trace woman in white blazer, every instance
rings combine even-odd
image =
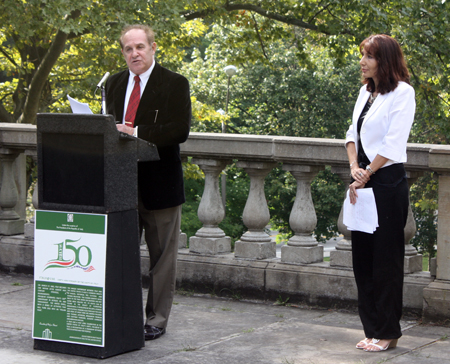
[[[409,202],[409,190],[403,163],[407,160],[406,145],[414,118],[415,108],[415,91],[409,84],[409,75],[401,48],[396,40],[386,35],[372,35],[363,41],[360,46],[361,58],[360,62],[364,85],[361,89],[354,110],[352,123],[346,135],[346,147],[351,170],[352,182],[349,187],[350,203],[358,204],[358,188],[373,188],[377,209],[379,226],[373,234],[352,230],[353,269],[358,290],[358,308],[366,337],[355,346],[368,352],[382,351],[396,346],[398,339],[401,335],[400,320],[402,312],[403,269],[404,259],[404,228],[407,219]]]

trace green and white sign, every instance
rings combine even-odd
[[[34,271],[35,288],[34,297],[33,338],[104,347],[104,287],[105,283],[107,215],[47,211],[37,210],[35,216],[35,248]]]

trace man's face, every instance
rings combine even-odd
[[[156,49],[156,43],[149,44],[145,32],[140,29],[132,29],[123,36],[122,40],[123,44],[122,53],[130,70],[137,75],[139,75],[147,71],[151,66],[154,60],[154,56]]]

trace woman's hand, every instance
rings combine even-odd
[[[366,170],[359,167],[357,158],[357,154],[355,144],[354,142],[348,142],[346,146],[350,165],[352,179],[361,184],[366,184],[370,179],[370,172],[366,171]]]
[[[365,184],[366,183],[360,183],[356,181],[351,184],[350,183],[349,190],[350,202],[351,204],[355,204],[357,200],[358,195],[357,193],[357,189],[362,188],[364,188]]]
[[[356,163],[355,166],[351,168],[351,175],[354,180],[359,183],[365,185],[370,179],[371,173],[368,171],[359,167]]]

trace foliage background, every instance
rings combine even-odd
[[[326,138],[342,138],[349,123],[356,94],[359,88],[358,44],[371,33],[388,33],[397,38],[405,53],[417,102],[416,118],[409,142],[448,144],[450,139],[449,106],[450,24],[450,10],[446,0],[330,0],[280,1],[260,0],[4,0],[0,4],[0,122],[35,123],[36,112],[69,112],[67,94],[89,103],[95,113],[100,109],[99,95],[94,93],[95,86],[105,71],[116,72],[125,68],[117,41],[121,28],[128,23],[149,23],[157,32],[158,60],[162,65],[186,75],[191,83],[194,118],[192,131],[220,132],[221,121],[227,121],[229,132],[268,135],[281,135]],[[411,190],[411,199],[418,230],[414,243],[420,250],[432,255],[436,239],[437,183],[432,173],[419,178]],[[318,217],[318,223],[315,234],[320,241],[338,233],[335,224],[345,188],[339,179],[327,169],[313,181],[312,191]],[[295,194],[295,179],[278,167],[267,176],[266,191],[272,218],[271,224],[286,238],[292,234],[286,222]],[[241,217],[247,194],[249,181],[245,173],[232,165],[226,170],[229,189],[226,219],[220,224],[227,234],[237,239],[244,230]],[[191,236],[199,227],[196,212],[203,188],[202,172],[192,165],[185,164],[186,190],[189,202],[183,207],[183,230]],[[224,109],[227,83],[223,68],[231,63],[237,66],[239,71],[232,81],[229,115],[223,115],[216,110]]]

